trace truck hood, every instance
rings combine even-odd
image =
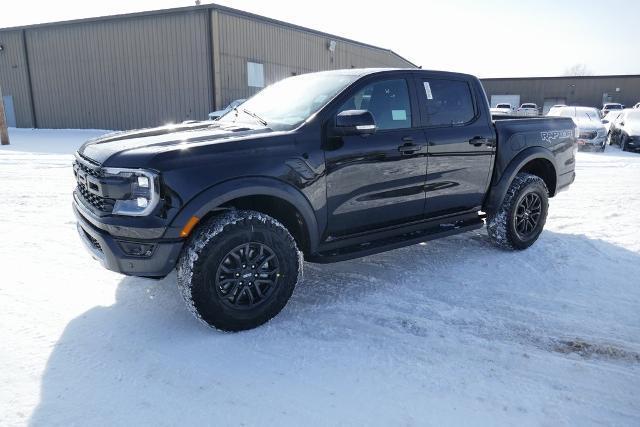
[[[209,122],[194,122],[130,131],[110,133],[86,142],[79,148],[78,154],[99,164],[104,164],[112,155],[132,152],[154,154],[164,151],[173,146],[206,142],[210,141],[214,143],[227,142],[249,136],[272,133],[272,129],[260,126],[256,127],[245,123],[231,124],[223,124]]]

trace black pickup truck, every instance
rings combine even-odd
[[[74,171],[77,181],[73,206],[80,236],[90,251],[108,269],[134,276],[163,277],[177,267],[177,283],[188,306],[198,319],[215,328],[234,331],[253,328],[269,320],[283,309],[302,273],[303,261],[325,263],[351,259],[488,226],[488,237],[500,247],[520,250],[528,247],[539,237],[547,217],[548,199],[573,182],[576,145],[575,126],[571,118],[491,118],[485,93],[478,79],[466,74],[409,69],[353,69],[313,73],[288,78],[269,86],[216,121],[201,121],[106,135],[83,145],[75,154]]]

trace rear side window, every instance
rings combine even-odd
[[[428,124],[432,126],[453,125],[460,125],[471,121],[475,116],[473,100],[469,86],[466,82],[454,80],[448,80],[434,79],[432,80],[423,80],[423,86],[425,97],[423,97],[426,103],[426,112],[428,119]]]
[[[405,79],[391,79],[377,82],[367,85],[344,103],[339,110],[339,112],[349,110],[368,110],[374,117],[376,125],[379,130],[411,128],[411,114],[410,101],[407,83]]]

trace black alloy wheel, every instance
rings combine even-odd
[[[540,219],[542,211],[542,202],[540,197],[536,192],[531,192],[524,195],[517,207],[515,218],[515,228],[520,238],[527,239],[535,231]]]
[[[278,258],[273,250],[264,243],[254,242],[249,242],[236,247],[226,254],[218,267],[215,282],[215,289],[222,302],[230,308],[242,310],[252,309],[268,299],[277,287],[280,275],[280,270]]]

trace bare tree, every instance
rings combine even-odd
[[[576,64],[566,69],[564,73],[565,76],[588,76],[593,75],[593,74],[590,69],[585,65],[587,64]]]
[[[9,137],[6,118],[5,115],[4,105],[1,87],[0,89],[0,145],[9,145]]]

